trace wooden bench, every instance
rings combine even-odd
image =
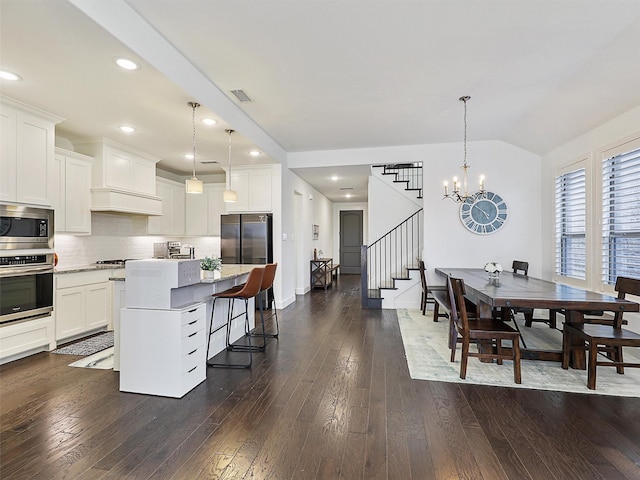
[[[340,267],[340,264],[335,264],[331,269],[332,277],[336,279],[338,278],[339,271],[338,271]]]
[[[429,293],[435,301],[434,306],[434,310],[433,321],[438,322],[439,317],[449,318],[451,307],[448,293],[443,287],[442,289],[436,288],[432,288]]]

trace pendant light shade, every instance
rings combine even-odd
[[[223,195],[223,201],[226,203],[233,203],[237,202],[237,193],[231,189],[231,136],[234,131],[235,130],[229,129],[224,130],[228,133],[228,169],[226,177],[226,189]]]
[[[188,104],[192,109],[192,122],[193,128],[192,145],[193,149],[192,153],[193,159],[193,167],[192,178],[185,181],[186,193],[199,194],[203,193],[203,182],[196,177],[196,173],[195,169],[196,163],[196,138],[195,115],[195,110],[201,105],[194,102],[188,102]]]

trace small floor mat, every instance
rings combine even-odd
[[[112,330],[104,333],[73,344],[62,347],[51,352],[53,353],[58,354],[88,356],[111,347],[114,345],[114,335]]]

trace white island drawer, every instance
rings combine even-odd
[[[121,310],[120,342],[121,346],[120,371],[120,390],[122,391],[180,398],[206,378],[206,354],[204,344],[205,304],[198,304],[179,310],[154,310],[127,308]]]

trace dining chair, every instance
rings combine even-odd
[[[428,304],[434,305],[434,321],[437,322],[439,317],[446,317],[448,316],[446,312],[439,312],[438,304],[434,296],[434,292],[439,292],[443,293],[447,291],[445,286],[439,286],[431,287],[427,284],[425,263],[420,259],[418,263],[422,289],[420,310],[421,308],[422,315],[426,315],[426,309]]]
[[[515,314],[522,313],[525,319],[525,327],[531,327],[533,322],[543,322],[548,324],[550,328],[556,328],[556,317],[550,312],[548,318],[534,318],[534,309],[525,307],[516,307],[511,309],[511,317],[515,324]],[[514,274],[519,275],[528,276],[529,264],[527,261],[514,260],[512,263],[512,269]]]
[[[501,320],[490,318],[469,319],[466,308],[465,299],[465,288],[463,280],[449,276],[446,281],[451,304],[451,317],[457,333],[460,337],[460,341],[454,342],[451,352],[451,362],[455,362],[455,355],[458,343],[462,343],[462,353],[460,369],[460,379],[466,379],[468,357],[477,357],[481,359],[495,359],[499,365],[503,365],[503,360],[512,360],[514,368],[514,382],[520,384],[521,380],[520,347],[519,348],[520,336],[519,332]],[[478,352],[470,352],[470,343],[477,343]],[[508,339],[511,343],[511,348],[507,348],[501,343]]]
[[[640,347],[640,334],[622,328],[624,311],[619,310],[615,312],[612,325],[586,323],[578,325],[564,323],[563,334],[563,345],[562,368],[568,370],[570,354],[575,350],[587,350],[587,388],[596,390],[596,366],[610,366],[615,367],[618,374],[624,374],[624,367],[640,367],[640,363],[628,363],[623,360],[623,347]],[[617,298],[625,299],[627,294],[636,296],[640,296],[640,279],[625,277],[617,277],[615,289],[618,293]],[[607,361],[598,361],[598,354]]]

